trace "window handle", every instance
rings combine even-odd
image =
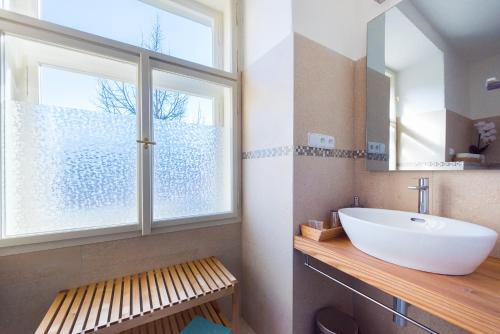
[[[150,141],[148,137],[143,138],[145,139],[140,140],[136,140],[137,144],[138,143],[144,144],[144,148],[147,149],[149,148],[149,145],[156,145],[156,142],[152,141]]]

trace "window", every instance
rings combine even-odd
[[[159,221],[167,219],[227,213],[231,211],[231,186],[228,182],[232,167],[228,162],[232,160],[231,148],[232,118],[231,110],[233,105],[231,89],[217,84],[205,82],[162,70],[153,70],[154,100],[167,101],[167,113],[157,110],[153,113],[154,135],[156,142],[154,161],[154,220]]]
[[[136,90],[137,65],[11,36],[7,34],[4,39],[5,51],[5,70],[4,143],[4,232],[6,237],[127,224],[137,224],[136,181],[137,165],[135,140],[137,136],[135,115],[111,113],[103,109],[99,97],[100,86],[110,77],[119,77],[127,83],[134,94]],[[86,67],[80,64],[93,64]]]
[[[187,0],[66,0],[4,0],[4,8],[22,14],[34,17],[42,20],[121,42],[140,47],[207,66],[229,70],[231,66],[230,60],[224,50],[231,49],[230,13],[231,9],[231,4],[229,0],[205,0],[199,1]]]
[[[152,15],[142,17],[137,26],[127,25],[129,18],[124,14],[113,15],[112,29],[97,17],[95,26],[82,10],[80,20],[72,20],[66,13],[82,5],[79,0],[58,3],[62,6],[56,9],[54,0],[45,0],[36,2],[12,0],[4,3],[10,9],[109,38],[109,42],[93,35],[82,35],[78,32],[0,11],[2,116],[0,120],[1,129],[1,221],[0,247],[126,232],[147,234],[154,230],[174,225],[227,220],[238,217],[238,195],[237,76],[229,72],[207,70],[181,60],[159,57],[150,44],[133,43],[131,31],[146,23],[154,24],[149,36],[155,36],[158,26],[172,24],[173,35],[192,33],[202,39],[214,33],[204,20],[188,20],[181,9],[156,13],[167,2],[159,1],[124,1],[119,10],[150,10]],[[215,64],[211,45],[195,39],[175,50],[181,57],[198,63]],[[192,12],[191,18],[206,15],[206,9],[195,15],[195,5],[184,8]],[[114,44],[116,40],[129,44]]]

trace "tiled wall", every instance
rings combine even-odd
[[[353,159],[360,152],[355,152],[353,132],[345,130],[353,128],[353,103],[354,71],[353,62],[348,58],[296,33],[294,40],[294,144],[298,146],[307,145],[307,132],[315,132],[334,136],[336,140],[336,151],[340,154],[321,154],[321,150],[302,148],[309,154],[296,155],[293,162],[293,222],[295,234],[299,232],[299,225],[310,219],[329,220],[329,210],[347,206],[352,202],[353,192]],[[293,318],[293,334],[312,333],[314,326],[314,314],[320,308],[326,306],[334,306],[352,315],[351,292],[333,284],[304,266],[304,257],[298,252],[294,252],[293,288],[293,303],[294,307]],[[324,267],[329,273],[345,281],[349,281],[348,276]]]
[[[240,265],[241,261],[241,253],[240,224],[232,224],[201,229],[134,238],[23,254],[0,257],[0,334],[21,334],[34,332],[58,291],[109,278],[142,271],[194,259],[213,255],[218,257],[237,277],[241,277]]]

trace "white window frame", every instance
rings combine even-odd
[[[210,27],[212,28],[213,61],[212,65],[216,68],[221,69],[225,68],[224,49],[224,43],[223,39],[224,33],[223,14],[211,8],[197,2],[186,0],[139,0],[152,6],[191,20]],[[231,62],[226,67],[231,69]]]
[[[170,220],[153,223],[152,183],[153,175],[153,150],[139,147],[137,151],[138,187],[138,224],[122,226],[115,226],[15,237],[0,239],[0,256],[11,254],[112,240],[137,236],[241,222],[240,206],[240,171],[241,167],[240,128],[240,103],[241,87],[240,76],[235,65],[230,72],[206,66],[91,34],[0,9],[1,51],[3,60],[4,44],[3,34],[7,34],[99,55],[138,64],[138,111],[137,115],[138,139],[146,137],[153,139],[152,122],[150,118],[151,92],[152,85],[151,76],[153,69],[161,69],[232,88],[232,131],[231,138],[232,194],[231,199],[232,211],[227,213]],[[4,69],[1,67],[2,93],[2,101],[4,101]],[[3,206],[0,224],[3,233],[5,226]],[[238,54],[235,49],[237,44],[233,42],[233,50],[230,54],[234,56]],[[236,36],[237,25],[234,25],[232,35]],[[231,64],[236,65],[238,59],[231,59]],[[2,170],[2,186],[4,182],[4,174]],[[237,23],[236,19],[231,18],[231,22]],[[3,128],[3,110],[1,122]],[[237,8],[235,2],[232,8]],[[235,10],[232,15],[236,16]]]

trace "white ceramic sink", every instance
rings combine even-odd
[[[498,236],[494,230],[478,225],[457,220],[428,215],[406,212],[379,209],[357,208],[347,208],[339,210],[342,224],[353,245],[365,253],[385,261],[405,267],[434,273],[452,275],[464,275],[472,273],[487,257],[493,248]]]

